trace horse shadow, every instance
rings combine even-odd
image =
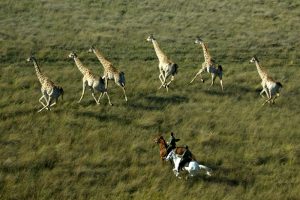
[[[214,183],[220,184],[224,184],[228,186],[235,187],[240,186],[244,187],[244,188],[254,184],[255,178],[250,172],[246,175],[241,177],[230,177],[225,175],[230,173],[229,172],[233,170],[233,169],[222,168],[218,167],[219,168],[212,167],[212,176],[208,176],[202,173],[199,175],[198,176],[187,179],[188,185],[189,183],[191,187],[193,184],[197,184],[199,180],[209,183],[216,184]],[[241,172],[237,172],[238,174],[242,174]],[[235,171],[238,169],[234,169]]]

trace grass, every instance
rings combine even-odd
[[[0,199],[199,199],[298,199],[300,188],[299,166],[300,162],[299,129],[299,57],[300,4],[296,0],[278,1],[240,1],[236,0],[214,1],[106,1],[60,1],[56,0],[40,1],[19,1],[1,0],[0,5],[0,91]],[[81,75],[67,55],[75,49],[84,64],[96,74],[102,74],[103,70],[94,55],[86,52],[92,43],[99,48],[108,59],[125,72],[129,103],[124,102],[121,89],[110,83],[110,96],[114,106],[110,107],[104,97],[99,106],[95,105],[90,93],[86,92],[81,104],[77,104],[81,91]],[[180,140],[179,145],[188,144],[192,151],[202,163],[214,169],[214,175],[208,178],[204,175],[187,181],[176,180],[168,163],[162,164],[159,159],[158,146],[153,143],[153,138],[161,133],[166,138],[172,130]],[[31,63],[24,62],[31,53],[35,55],[44,73],[65,89],[64,99],[50,112],[36,113],[39,108],[40,86]],[[209,91],[210,76],[205,74],[206,81],[203,85],[198,78],[191,86],[187,84],[192,78],[203,61],[202,49],[192,43],[197,35],[207,41],[211,54],[223,65],[225,93],[221,93],[218,83]],[[158,89],[158,62],[152,45],[144,41],[150,32],[154,34],[164,52],[179,65],[179,72],[168,93]],[[282,83],[284,88],[275,105],[262,107],[262,100],[259,95],[260,81],[255,66],[248,61],[256,53],[262,64],[274,78]]]

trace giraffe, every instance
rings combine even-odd
[[[267,97],[267,99],[264,103],[263,105],[267,103],[275,103],[275,99],[279,96],[280,89],[284,86],[279,82],[277,82],[270,76],[269,76],[267,72],[260,66],[259,61],[255,55],[250,61],[251,63],[255,63],[256,67],[260,77],[262,80],[261,84],[263,88],[261,92],[260,91],[260,95],[264,98],[263,92],[264,93],[265,93]]]
[[[206,70],[206,71],[211,74],[212,80],[210,87],[213,86],[215,80],[218,75],[219,78],[222,91],[224,91],[222,78],[223,72],[222,66],[220,64],[216,69],[216,65],[217,65],[215,61],[211,56],[206,45],[201,38],[197,37],[194,43],[196,44],[200,44],[202,46],[203,50],[204,57],[205,61],[202,63],[202,67],[190,82],[191,83],[195,80],[198,75],[200,75],[202,83],[204,80],[200,74]]]
[[[80,103],[84,95],[86,87],[88,86],[90,89],[92,93],[92,95],[94,99],[97,104],[100,104],[100,102],[99,102],[103,94],[104,94],[107,96],[109,104],[110,105],[112,106],[109,96],[107,92],[107,88],[105,88],[105,84],[103,79],[101,77],[97,77],[94,75],[93,75],[91,71],[82,64],[77,55],[75,52],[71,52],[68,57],[74,59],[75,63],[79,70],[83,75],[83,80],[82,78],[83,83],[83,87],[82,94],[78,102],[79,103]],[[99,95],[98,101],[96,98],[94,92],[95,94],[95,90],[100,92],[100,97]]]
[[[161,82],[161,86],[157,89],[160,89],[161,87],[165,87],[167,91],[170,84],[174,79],[175,74],[179,73],[178,72],[178,65],[169,59],[163,52],[160,48],[157,41],[156,40],[153,36],[152,33],[147,39],[148,42],[152,42],[157,56],[159,61],[159,72],[160,70],[159,78]],[[167,78],[171,76],[171,80],[167,83],[166,84]]]
[[[58,86],[57,86],[47,77],[42,73],[35,57],[34,56],[30,56],[27,60],[29,62],[33,62],[34,67],[36,72],[37,77],[41,85],[41,90],[42,96],[39,100],[39,102],[44,106],[37,112],[40,112],[45,109],[49,110],[50,112],[50,107],[54,106],[58,101],[59,96],[61,96],[63,100],[63,97],[64,91],[62,87]],[[44,99],[45,103],[43,101]]]
[[[110,62],[102,55],[100,51],[93,46],[92,45],[88,52],[93,53],[94,53],[102,65],[104,69],[104,74],[103,79],[105,79],[105,85],[107,89],[108,84],[108,80],[112,80],[113,79],[117,85],[121,87],[123,90],[125,101],[127,101],[127,98],[125,90],[125,74],[124,72],[120,72],[117,68],[113,66],[111,62]]]

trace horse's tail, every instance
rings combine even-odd
[[[199,164],[198,165],[200,169],[205,169],[207,174],[207,175],[211,176],[212,170],[212,169],[206,166]]]

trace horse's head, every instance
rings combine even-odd
[[[166,142],[165,141],[163,137],[164,136],[159,136],[155,138],[154,137],[154,142],[158,144]]]

